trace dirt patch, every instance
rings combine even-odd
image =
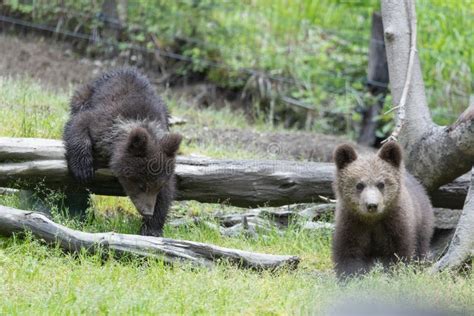
[[[22,77],[26,76],[37,80],[43,85],[55,88],[62,88],[66,89],[70,87],[83,82],[93,77],[107,66],[102,62],[97,62],[84,58],[77,57],[73,52],[70,46],[64,43],[55,43],[53,45],[51,40],[29,36],[25,37],[16,37],[4,35],[0,35],[0,54],[2,57],[0,60],[0,74],[4,76]]]
[[[350,143],[354,145],[358,152],[369,152],[373,149],[358,145],[342,137],[336,136],[319,134],[308,132],[260,132],[235,129],[196,129],[184,127],[181,131],[186,137],[186,141],[191,142],[195,142],[203,146],[210,144],[219,144],[230,152],[236,147],[245,149],[260,155],[264,158],[276,158],[278,159],[329,162],[332,158],[332,153],[336,145],[346,143]]]

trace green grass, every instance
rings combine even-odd
[[[186,265],[167,266],[161,260],[133,258],[116,259],[106,254],[91,255],[84,252],[76,255],[63,253],[58,247],[49,247],[28,235],[23,237],[0,238],[0,314],[28,315],[113,314],[135,315],[174,314],[263,314],[267,315],[306,314],[322,314],[330,307],[343,304],[342,300],[352,297],[370,302],[375,298],[385,301],[442,309],[472,309],[474,298],[474,274],[443,273],[430,275],[423,266],[398,266],[390,273],[384,273],[378,269],[367,276],[344,284],[336,281],[330,258],[331,235],[328,231],[312,232],[291,227],[282,234],[272,231],[256,238],[244,237],[222,237],[219,232],[204,225],[195,225],[185,228],[165,227],[165,236],[170,237],[211,243],[222,246],[276,254],[292,254],[302,257],[299,269],[293,271],[259,272],[240,269],[223,261],[212,269],[197,268]],[[0,136],[31,136],[59,138],[67,115],[67,102],[70,93],[45,90],[36,83],[28,80],[14,80],[0,77]],[[86,220],[80,221],[64,216],[65,211],[56,207],[54,202],[61,198],[61,193],[49,192],[48,197],[55,221],[73,228],[92,232],[113,231],[124,233],[138,233],[140,218],[127,198],[95,196]],[[170,97],[172,114],[186,116],[191,126],[247,128],[264,128],[249,126],[242,116],[225,109],[200,111],[188,106],[181,100],[174,100]],[[216,204],[205,204],[190,202],[175,202],[171,216],[204,216],[216,211],[236,211],[232,207]],[[223,152],[219,147],[208,149],[187,143],[184,150],[187,154],[198,150],[207,155],[234,157],[235,152]],[[0,196],[0,205],[21,206],[19,195]]]
[[[28,79],[18,80],[14,80],[10,78],[0,77],[0,136],[23,137],[61,138],[62,130],[68,114],[68,96],[63,93],[55,93]]]
[[[262,272],[245,271],[223,263],[212,269],[193,268],[188,266],[170,267],[157,260],[128,259],[119,261],[83,254],[76,256],[67,255],[54,248],[47,247],[30,238],[18,239],[11,238],[0,240],[0,313],[5,314],[136,314],[239,314],[320,314],[333,305],[342,304],[341,300],[356,297],[358,301],[365,300],[372,303],[376,298],[406,304],[405,299],[419,306],[440,309],[470,309],[474,298],[473,277],[454,276],[447,273],[430,275],[419,268],[398,267],[391,275],[376,271],[364,278],[345,284],[338,284],[334,276],[327,269],[322,272],[314,272],[315,265],[294,271]],[[319,250],[311,240],[305,240],[303,250],[296,246],[291,247],[293,251]],[[276,251],[271,247],[261,247],[252,243],[254,249]],[[238,246],[245,247],[250,243],[238,239]],[[184,238],[194,237],[184,233],[177,236]],[[318,239],[318,236],[306,236],[308,239]],[[288,240],[296,234],[283,237]]]

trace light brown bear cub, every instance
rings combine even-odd
[[[366,273],[376,262],[382,263],[385,267],[400,260],[409,260],[413,258],[423,258],[428,254],[430,242],[433,232],[434,215],[430,201],[424,189],[414,177],[405,170],[402,160],[402,150],[396,142],[388,142],[377,153],[359,157],[352,146],[345,144],[338,147],[334,153],[334,160],[337,168],[337,172],[333,186],[337,198],[336,217],[336,227],[333,242],[333,260],[338,278]]]

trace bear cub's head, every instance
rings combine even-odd
[[[175,166],[175,160],[178,149],[182,139],[181,135],[173,133],[164,133],[160,136],[153,136],[146,128],[140,127],[135,127],[130,132],[126,140],[114,152],[111,158],[110,167],[112,171],[117,177],[125,192],[130,198],[142,216],[153,216],[155,205],[158,193],[174,174]]]
[[[392,207],[396,205],[400,193],[403,170],[402,159],[402,151],[399,145],[394,142],[388,142],[375,154],[359,156],[351,145],[345,144],[338,146],[334,153],[334,160],[337,168],[337,172],[334,187],[338,203],[342,203],[343,209],[354,212],[359,216],[366,218],[376,218],[381,216]]]

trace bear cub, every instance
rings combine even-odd
[[[104,74],[93,81],[79,88],[72,97],[70,107],[70,118],[65,127],[63,139],[65,144],[67,164],[71,174],[79,182],[85,184],[93,178],[95,169],[107,165],[118,179],[124,190],[144,219],[141,231],[143,235],[161,236],[169,207],[173,199],[175,188],[175,158],[182,139],[180,135],[169,132],[169,117],[166,105],[153,88],[147,78],[133,68],[122,68]]]
[[[434,227],[434,217],[431,203],[424,189],[416,179],[406,171],[402,161],[402,150],[396,142],[388,142],[377,153],[359,157],[352,146],[345,144],[338,147],[334,153],[334,159],[337,169],[333,187],[337,200],[335,230],[333,242],[333,260],[337,277],[342,278],[366,273],[377,261],[385,267],[400,260],[407,261],[414,258],[422,259],[428,255],[430,243]]]

